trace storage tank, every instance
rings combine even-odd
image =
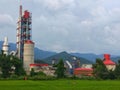
[[[32,40],[28,40],[26,41],[25,41],[24,45],[24,49],[23,60],[23,64],[24,68],[28,75],[30,71],[30,64],[34,64],[34,42],[30,41]]]

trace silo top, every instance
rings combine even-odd
[[[115,65],[115,63],[111,60],[110,59],[110,55],[108,54],[104,54],[104,59],[106,59],[102,62],[106,65]]]
[[[34,44],[34,42],[30,40],[26,40],[25,43],[26,44]]]

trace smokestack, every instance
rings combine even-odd
[[[20,5],[19,14],[21,18],[22,16],[22,5]]]

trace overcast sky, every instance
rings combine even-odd
[[[94,53],[98,54],[107,53],[120,55],[120,0],[21,0],[24,10],[28,10],[33,13],[32,14],[32,39],[35,43],[35,46],[43,50],[47,50],[59,52],[64,51],[72,52],[87,53]],[[8,36],[9,42],[13,42],[16,43],[16,28],[17,24],[16,24],[19,14],[19,10],[20,0],[0,0],[0,40],[4,40],[4,36]]]

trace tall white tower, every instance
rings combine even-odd
[[[5,36],[3,45],[2,49],[4,54],[8,55],[9,51],[9,49],[8,38],[6,37]]]

